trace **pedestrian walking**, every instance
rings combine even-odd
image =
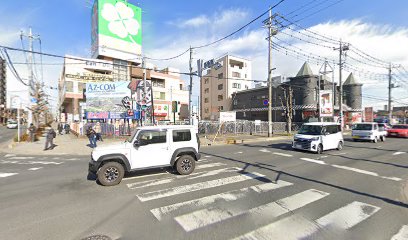
[[[36,141],[35,140],[36,127],[32,124],[34,123],[31,123],[29,129],[28,127],[30,137],[30,141],[32,142]]]
[[[93,128],[91,127],[93,126],[89,126],[86,132],[86,136],[87,136],[90,142],[90,147],[93,148],[97,147],[96,142],[96,134]]]
[[[94,129],[96,136],[96,141],[103,141],[101,133],[101,126],[99,122],[97,122],[93,129]]]
[[[45,144],[44,151],[49,149],[53,149],[54,147],[53,140],[56,136],[56,133],[52,127],[51,127],[46,136],[46,140]]]
[[[60,122],[59,122],[57,127],[59,135],[62,135],[63,127],[62,123]]]
[[[64,126],[65,132],[67,134],[71,133],[70,132],[70,126],[67,122]]]

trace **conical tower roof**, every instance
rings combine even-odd
[[[343,84],[344,85],[361,85],[363,84],[359,83],[359,81],[357,81],[353,74],[354,73],[350,73],[346,80]]]
[[[297,73],[296,77],[307,76],[313,76],[313,73],[308,63],[306,61],[302,66],[298,73]]]

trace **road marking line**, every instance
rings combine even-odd
[[[281,156],[289,157],[293,157],[293,155],[289,154],[281,153],[277,152],[273,152],[273,154]]]
[[[396,235],[393,236],[391,240],[408,240],[408,225],[404,225],[399,231]]]
[[[300,158],[300,160],[311,162],[323,165],[327,165],[326,164],[324,161],[318,160],[307,158]]]
[[[397,152],[393,153],[393,155],[399,155],[407,153],[405,152]]]
[[[379,210],[381,208],[367,204],[358,202],[354,202],[346,206],[336,210],[322,217],[315,221],[308,220],[301,216],[293,215],[267,225],[244,235],[238,237],[235,239],[270,239],[270,236],[274,236],[274,239],[286,239],[290,240],[301,239],[309,239],[313,235],[320,231],[325,230],[321,228],[334,228],[338,230],[346,230],[356,225],[369,217]]]
[[[248,213],[248,214],[261,215],[265,215],[269,218],[275,218],[284,214],[288,213],[313,202],[323,198],[330,194],[313,189],[311,189],[300,193],[254,208],[247,211],[244,210],[231,208],[226,210],[213,207],[176,217],[175,219],[183,228],[187,232],[213,224],[234,217]]]
[[[34,159],[34,157],[11,157],[8,159],[21,160],[30,159]]]
[[[139,199],[139,200],[143,202],[162,198],[181,194],[191,192],[198,191],[206,189],[213,188],[220,186],[241,182],[246,180],[260,178],[265,176],[255,172],[253,173],[244,173],[238,176],[224,178],[203,182],[188,185],[184,185],[172,188],[149,192],[136,195]]]
[[[30,168],[27,170],[33,171],[38,170],[44,167],[38,167],[36,168]]]
[[[379,177],[385,179],[396,181],[400,181],[402,180],[401,178],[393,177],[380,176],[380,175],[374,172],[372,172],[365,170],[343,166],[333,164],[332,166],[336,168],[338,168],[343,169],[360,173],[373,176]]]
[[[206,155],[206,156],[203,157],[208,158],[212,157],[213,156]]]
[[[2,178],[11,176],[19,174],[17,173],[0,173],[0,177]]]
[[[333,227],[337,229],[341,229],[344,230],[349,229],[368,218],[374,214],[382,208],[368,204],[360,202],[355,201],[351,203],[328,214],[316,220],[318,224],[324,227]]]
[[[159,179],[148,180],[146,181],[127,184],[128,188],[130,189],[145,188],[143,187],[154,186],[169,183],[170,183],[178,179],[188,178],[187,179],[187,180],[204,177],[216,175],[220,173],[235,172],[236,172],[243,169],[235,167],[233,168],[227,168],[219,169],[211,171],[206,171],[193,173],[189,175],[184,175],[171,178]]]
[[[31,161],[23,162],[17,161],[1,160],[0,163],[7,164],[13,164],[24,165],[37,164],[48,165],[52,164],[57,165],[62,164],[62,162],[56,162],[40,161]]]
[[[215,167],[228,165],[224,163],[215,162],[217,163],[212,163],[200,165],[199,165],[194,169],[202,169]]]
[[[165,172],[153,174],[150,174],[138,176],[133,177],[123,178],[122,181],[127,180],[131,180],[136,179],[149,177],[153,176],[157,176],[172,173],[168,171]]]
[[[236,154],[242,154],[244,152],[235,152],[237,153],[233,153]]]
[[[14,154],[5,154],[7,155],[3,156],[7,158],[17,156]]]
[[[203,207],[208,206],[222,200],[226,202],[237,200],[245,197],[252,191],[259,193],[262,193],[281,188],[293,185],[293,183],[288,182],[281,180],[276,183],[266,183],[240,189],[217,194],[204,197],[187,201],[165,206],[157,208],[150,210],[152,214],[157,218],[155,219],[162,220],[163,216],[167,215],[184,207]]]
[[[269,153],[270,151],[266,149],[261,149],[258,151],[262,152]]]

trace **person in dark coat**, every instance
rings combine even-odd
[[[60,124],[59,122],[57,127],[59,135],[62,135],[63,127],[62,123],[60,121]]]
[[[53,149],[54,147],[53,140],[56,136],[56,133],[52,127],[48,132],[46,136],[45,147],[44,146],[44,151],[49,149]]]
[[[93,148],[97,147],[96,142],[96,134],[93,128],[91,127],[93,126],[89,126],[87,130],[86,131],[86,135],[89,139],[90,143],[90,147]]]
[[[67,134],[71,133],[70,132],[70,126],[67,122],[64,126],[65,132]]]

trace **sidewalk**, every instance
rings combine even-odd
[[[55,148],[51,150],[44,151],[45,137],[42,137],[37,141],[33,143],[29,142],[25,142],[17,143],[10,141],[0,146],[1,152],[13,154],[36,155],[85,155],[89,156],[93,148],[88,147],[89,142],[88,138],[84,137],[77,137],[72,134],[57,135],[56,137],[54,140]],[[118,142],[123,142],[125,138],[119,138],[113,139],[106,139],[102,142],[98,141],[96,146],[103,146],[111,143]]]

